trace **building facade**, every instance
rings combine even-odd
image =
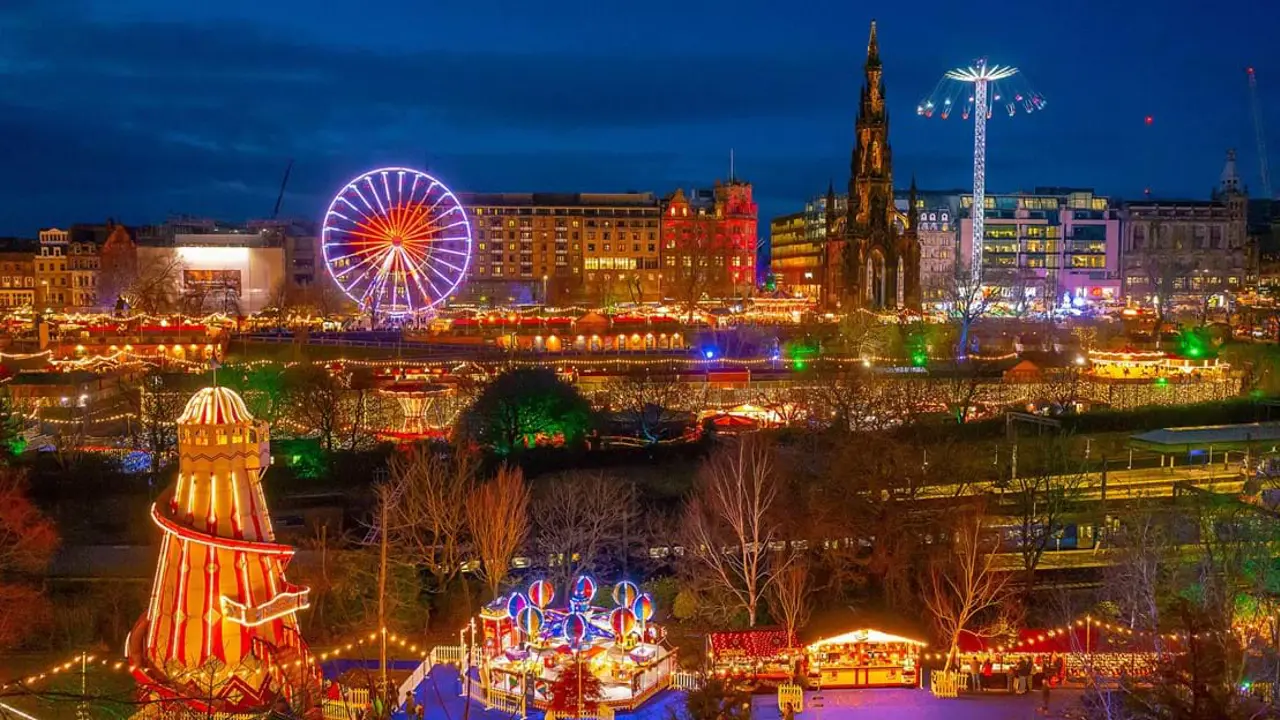
[[[1033,193],[991,194],[986,195],[986,221],[984,230],[982,275],[984,284],[1001,289],[1016,302],[1026,301],[1047,307],[1090,302],[1111,302],[1119,299],[1122,289],[1120,265],[1121,214],[1107,198],[1096,196],[1090,189],[1036,188]],[[961,198],[960,257],[970,258],[973,231],[971,215],[972,194]]]
[[[187,227],[162,239],[154,239],[137,247],[137,265],[139,274],[148,278],[148,283],[160,282],[171,286],[183,312],[197,314],[217,312],[234,315],[255,313],[274,304],[286,282],[284,249],[267,234],[238,227],[218,225],[205,228]]]
[[[922,300],[934,302],[946,300],[957,272],[958,228],[952,208],[948,204],[928,206],[923,199],[919,199],[915,214],[918,223],[916,233],[920,249],[920,284]]]
[[[38,246],[35,241],[12,239],[0,240],[0,307],[7,308],[34,307],[36,302],[35,258],[38,253]]]
[[[77,239],[73,237],[67,246],[71,282],[70,307],[76,310],[89,310],[98,307],[98,283],[100,271],[100,256],[98,243],[92,239]]]
[[[865,76],[855,128],[855,145],[852,152],[847,207],[843,217],[835,217],[834,192],[828,192],[828,225],[825,282],[826,304],[850,308],[885,309],[920,306],[919,273],[919,249],[912,220],[898,211],[894,199],[891,150],[883,81],[883,68],[879,54],[875,23],[872,21],[864,71]],[[914,180],[909,208],[915,208]]]
[[[39,251],[35,258],[35,281],[37,309],[47,311],[64,311],[71,306],[72,294],[70,264],[68,253],[70,243],[68,231],[55,228],[47,228],[39,231]]]
[[[1209,201],[1156,200],[1130,203],[1124,208],[1125,224],[1122,252],[1125,292],[1131,301],[1146,301],[1161,295],[1184,298],[1239,294],[1256,283],[1257,278],[1250,275],[1251,251],[1248,241],[1248,199],[1236,170],[1234,151],[1229,151],[1218,189]]]
[[[106,307],[113,307],[124,299],[137,278],[138,270],[137,246],[129,230],[124,225],[115,225],[103,244],[100,253],[100,270],[98,280],[98,293],[99,305]]]
[[[822,243],[810,238],[809,211],[803,211],[774,218],[770,223],[770,260],[769,271],[778,290],[792,295],[814,297],[820,290],[822,267]]]
[[[654,193],[459,193],[472,226],[473,254],[465,282],[459,289],[459,299],[495,302],[566,304],[577,302],[600,304],[657,300],[661,292],[659,203]]]
[[[753,197],[751,183],[731,178],[727,183],[717,182],[711,190],[694,190],[688,195],[680,188],[667,198],[662,209],[661,237],[662,263],[666,278],[663,295],[686,304],[702,299],[742,297],[752,294],[755,286],[755,251],[758,233],[758,209]]]

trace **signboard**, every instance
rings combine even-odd
[[[240,269],[202,270],[185,269],[183,273],[183,286],[186,292],[201,291],[230,291],[239,296],[241,292],[241,273]]]

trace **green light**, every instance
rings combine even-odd
[[[1155,380],[1155,384],[1159,387],[1166,387],[1168,384],[1168,379],[1164,377],[1160,377]]]

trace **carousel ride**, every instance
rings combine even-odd
[[[395,400],[402,413],[402,419],[398,428],[380,431],[380,435],[388,439],[407,442],[430,438],[441,438],[447,436],[448,431],[458,414],[459,407],[456,401],[456,388],[450,385],[414,380],[401,380],[382,387],[377,391],[382,395]]]
[[[535,581],[524,591],[500,597],[482,610],[483,648],[479,669],[481,684],[508,692],[531,693],[532,704],[544,710],[550,702],[550,688],[566,670],[578,662],[601,681],[602,694],[599,702],[620,711],[633,710],[667,685],[667,679],[677,667],[676,651],[666,646],[664,628],[653,622],[654,610],[653,598],[628,580],[616,583],[608,597],[611,607],[595,604],[598,586],[593,578],[580,574],[572,584],[566,604],[554,608],[555,590],[548,580]]]

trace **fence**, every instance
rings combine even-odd
[[[552,710],[546,711],[545,720],[615,720],[615,711],[608,705],[601,704],[595,708],[584,711],[581,715],[574,713]]]
[[[792,683],[784,683],[779,686],[777,694],[778,706],[779,710],[785,718],[789,706],[791,711],[795,713],[803,712],[804,706],[804,697],[803,690],[799,685]]]
[[[694,691],[702,688],[704,681],[701,675],[694,673],[682,671],[674,671],[669,677],[669,688],[687,691]]]
[[[484,688],[484,699],[487,710],[497,709],[508,714],[522,719],[526,717],[526,697],[524,693],[504,691],[490,685]]]
[[[930,690],[935,697],[944,698],[958,698],[959,691],[964,683],[965,677],[964,673],[956,672],[932,671],[930,675]]]

